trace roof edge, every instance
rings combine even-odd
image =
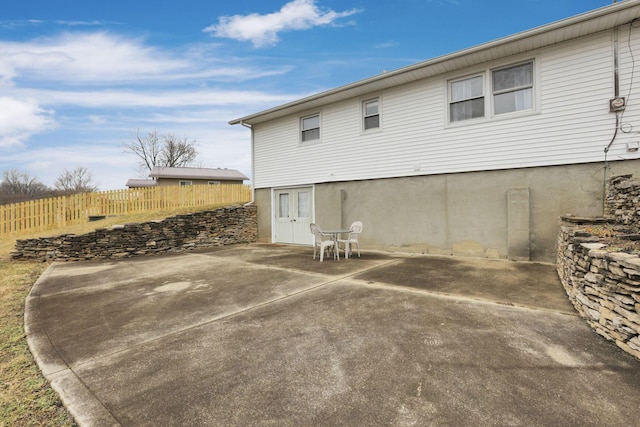
[[[626,0],[576,15],[557,21],[477,45],[400,68],[328,90],[243,117],[229,121],[230,125],[250,123],[257,118],[283,110],[288,109],[353,89],[420,69],[429,67],[447,61],[470,55],[502,45],[537,36],[541,34],[557,30],[621,11],[640,5],[640,0]],[[573,39],[581,37],[577,34]]]

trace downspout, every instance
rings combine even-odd
[[[607,156],[608,156],[608,152],[615,140],[617,136],[620,123],[619,124],[620,118],[619,111],[615,111],[616,119],[614,132],[611,140],[608,145],[604,149],[604,157],[603,180],[603,189],[602,196],[603,204],[602,208],[603,216],[605,211],[606,197],[607,172],[609,168]],[[614,28],[614,38],[613,43],[614,55],[614,99],[619,98],[619,85],[620,87],[619,78],[619,27]]]
[[[251,130],[251,176],[252,180],[251,193],[251,201],[245,204],[245,206],[251,205],[255,203],[255,184],[254,161],[254,134],[253,125],[240,121],[241,125]]]

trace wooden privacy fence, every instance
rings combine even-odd
[[[0,206],[0,235],[19,234],[52,229],[88,222],[90,217],[95,217],[130,214],[153,210],[160,210],[184,207],[191,207],[224,204],[236,204],[251,201],[251,187],[246,185],[230,184],[215,185],[164,186],[96,192],[50,198]]]

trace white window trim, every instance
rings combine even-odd
[[[485,69],[477,72],[467,74],[446,80],[446,103],[445,112],[447,120],[446,122],[450,126],[457,126],[471,124],[486,121],[488,108],[490,107],[487,94],[488,90],[487,73]],[[480,117],[456,121],[452,121],[450,108],[451,104],[451,85],[456,82],[470,79],[477,77],[482,77],[484,106],[484,116]]]
[[[219,185],[222,183],[219,181],[208,181],[208,184],[211,185]]]
[[[531,63],[532,65],[532,108],[524,110],[510,112],[498,114],[495,114],[493,99],[494,96],[493,87],[491,86],[490,116],[492,120],[508,119],[525,115],[530,115],[538,112],[539,99],[538,94],[539,94],[538,61],[534,58],[524,60],[505,64],[498,67],[494,67],[488,70],[488,78],[492,86],[493,82],[493,72],[524,64]]]
[[[179,183],[180,186],[189,186],[193,184],[192,181],[188,180],[180,180]]]
[[[382,103],[383,105],[382,96],[369,96],[371,97],[364,98],[360,100],[360,111],[361,129],[361,133],[366,134],[372,133],[381,132],[383,127],[383,116],[382,109],[383,111]],[[378,114],[379,124],[377,128],[365,129],[365,104],[372,101],[378,101]]]
[[[488,68],[476,70],[473,72],[447,79],[444,86],[445,94],[445,107],[444,111],[446,127],[456,127],[474,125],[490,122],[515,119],[515,118],[540,114],[540,62],[538,57],[526,57],[521,60],[514,60],[502,62],[499,65]],[[531,109],[499,114],[494,114],[493,101],[492,71],[503,69],[530,62],[533,64],[532,70],[533,74],[532,107]],[[450,118],[450,111],[451,83],[473,77],[483,75],[483,86],[485,102],[485,116],[477,118],[452,122]]]
[[[304,145],[309,144],[314,144],[322,141],[322,115],[320,111],[312,113],[303,115],[299,117],[298,124],[298,133],[299,143]],[[313,117],[318,115],[319,128],[318,126],[319,133],[319,137],[316,139],[305,141],[304,142],[302,137],[303,133],[303,120],[309,118]]]

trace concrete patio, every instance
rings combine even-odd
[[[310,247],[253,244],[222,248],[214,251],[101,262],[54,263],[39,280],[28,297],[25,318],[29,344],[40,366],[81,426],[236,425],[320,426],[325,425],[409,426],[414,425],[555,425],[629,426],[640,420],[640,362],[594,333],[570,306],[552,265],[363,251],[361,259],[313,261]]]

